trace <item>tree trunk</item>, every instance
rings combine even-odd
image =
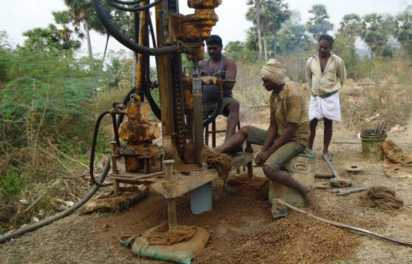
[[[264,56],[265,61],[269,60],[268,59],[268,54],[267,45],[267,41],[264,37],[263,39],[263,42]]]
[[[255,2],[256,14],[256,24],[258,41],[258,45],[259,57],[258,55],[259,60],[261,60],[263,56],[262,38],[261,27],[261,4],[260,0],[256,0]]]
[[[103,55],[101,65],[102,63],[102,68],[104,64],[104,63],[107,53],[108,46],[110,37],[110,34],[107,34],[105,47]]]
[[[87,22],[84,21],[83,23],[85,32],[86,32],[87,43],[88,45],[88,50],[89,58],[92,59],[93,57],[92,47],[91,42],[89,26],[88,26]]]
[[[275,25],[274,24],[272,29],[273,31],[272,47],[273,56],[274,58],[277,54],[277,47],[276,43],[277,39],[276,40],[277,36],[277,33]]]

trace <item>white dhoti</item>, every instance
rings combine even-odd
[[[340,97],[338,92],[326,98],[322,98],[318,96],[311,96],[309,106],[309,119],[310,121],[314,119],[322,120],[324,118],[335,121],[341,121],[341,116]]]

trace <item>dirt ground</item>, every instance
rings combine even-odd
[[[180,224],[201,226],[207,229],[211,236],[207,247],[201,255],[194,259],[194,263],[280,263],[284,264],[301,263],[309,264],[328,263],[344,264],[355,263],[394,263],[403,264],[412,263],[412,249],[356,234],[323,224],[293,212],[285,219],[272,221],[269,203],[261,199],[262,191],[250,185],[242,185],[238,193],[228,194],[216,189],[213,211],[197,216],[191,215],[187,196],[178,201],[178,220]],[[51,263],[55,264],[76,263],[162,263],[133,256],[130,251],[121,247],[119,241],[121,237],[139,234],[146,230],[167,220],[166,202],[159,196],[154,194],[125,212],[110,214],[95,214],[87,216],[73,215],[35,232],[0,246],[0,263],[16,264],[21,263]],[[356,186],[385,186],[395,190],[405,204],[403,208],[395,212],[366,207],[360,198],[363,193],[340,197],[325,190],[316,190],[315,196],[319,203],[315,213],[323,217],[364,228],[400,239],[412,241],[412,194],[411,190],[412,179],[392,179],[384,176],[381,163],[364,161],[361,155],[361,145],[348,142],[358,142],[357,133],[345,131],[342,127],[338,127],[331,150],[335,164],[342,175],[351,179]],[[412,134],[412,122],[407,131],[389,136],[397,142],[407,142]],[[364,168],[364,172],[353,176],[348,175],[343,168],[356,163]],[[260,168],[254,168],[255,176],[263,176]],[[322,132],[320,128],[317,140],[321,142]],[[317,154],[321,150],[318,143]]]

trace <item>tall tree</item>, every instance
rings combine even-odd
[[[343,17],[343,18],[340,24],[340,26],[338,30],[338,33],[343,35],[346,38],[351,41],[354,42],[356,41],[356,38],[360,36],[362,31],[362,19],[359,15],[355,14],[348,14]]]
[[[393,17],[389,16],[385,16],[380,14],[373,13],[367,15],[363,17],[362,22],[362,29],[361,36],[362,40],[366,43],[372,52],[373,56],[382,56],[388,43],[388,41],[396,27]]]
[[[278,34],[278,48],[280,53],[285,54],[289,54],[298,51],[308,50],[312,43],[309,36],[306,33],[304,25],[295,22],[291,20],[285,23],[281,29]]]
[[[404,12],[397,16],[396,21],[397,26],[396,29],[395,34],[396,38],[399,42],[404,50],[410,55],[412,55],[412,6],[411,4]]]
[[[256,1],[251,0],[247,3],[254,6],[249,8],[246,18],[254,24],[254,29],[262,32],[263,50],[268,50],[265,53],[265,60],[270,55],[274,55],[276,52],[276,44],[277,34],[281,28],[282,24],[290,18],[291,14],[288,4],[281,0],[260,0],[260,9],[257,10],[260,11],[260,15],[261,16],[257,16],[257,11],[255,7]],[[258,17],[259,17],[260,26],[258,28],[257,23]],[[259,34],[258,36],[258,42],[259,40]]]
[[[0,31],[0,90],[4,87],[4,83],[7,79],[7,74],[9,67],[10,47],[8,40],[7,33],[4,31]]]
[[[81,42],[73,36],[72,31],[66,27],[60,28],[53,24],[51,24],[46,28],[35,28],[23,33],[26,38],[24,44],[24,48],[29,49],[33,51],[40,52],[54,52],[58,53],[64,50],[72,52],[73,51],[80,48]]]
[[[109,40],[109,36],[103,26],[100,22],[95,11],[92,1],[88,0],[64,0],[64,3],[69,7],[69,11],[58,12],[61,13],[67,12],[68,17],[70,18],[69,22],[74,25],[74,31],[79,33],[86,37],[89,57],[93,59],[93,53],[91,41],[90,36],[90,31],[93,30],[101,34],[105,34],[107,35],[105,48],[103,58],[103,62],[106,55]],[[109,6],[106,6],[113,18],[120,26],[124,30],[131,32],[134,32],[131,29],[131,17],[130,13],[121,11]],[[81,27],[83,27],[83,31],[82,33]]]
[[[306,25],[307,30],[312,34],[315,39],[319,39],[318,38],[321,34],[325,34],[332,30],[333,30],[334,26],[329,20],[329,16],[325,5],[319,4],[317,5],[313,5],[312,8],[309,12],[312,16],[309,20]]]
[[[82,24],[86,37],[87,41],[88,53],[90,58],[93,58],[93,54],[90,36],[91,23],[96,19],[93,18],[94,10],[91,1],[83,0],[64,0],[65,5],[69,7],[69,14],[72,23],[76,26],[76,30],[80,31],[79,28]],[[98,24],[95,24],[96,28],[95,29],[99,28]]]
[[[262,59],[263,57],[263,49],[262,45],[263,43],[262,37],[262,33],[261,14],[261,1],[259,0],[255,0],[255,4],[256,18],[255,17],[256,23],[256,27],[258,43],[259,53],[259,59]]]

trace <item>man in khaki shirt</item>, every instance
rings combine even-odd
[[[330,36],[325,34],[319,37],[319,50],[317,54],[309,58],[306,67],[306,77],[310,88],[311,94],[309,109],[310,131],[309,144],[309,148],[313,149],[314,139],[316,135],[316,129],[318,121],[323,119],[324,123],[324,135],[323,158],[331,159],[328,149],[332,138],[333,130],[333,121],[341,121],[341,115],[339,91],[343,85],[346,78],[346,71],[344,63],[342,59],[331,52],[333,47],[334,39]]]
[[[292,177],[285,168],[286,163],[296,156],[304,151],[307,146],[309,131],[309,127],[307,115],[306,104],[299,87],[288,81],[285,68],[276,60],[270,59],[262,69],[262,77],[263,85],[268,92],[271,92],[270,105],[270,124],[268,130],[261,129],[256,127],[248,126],[243,127],[222,145],[215,149],[217,152],[224,153],[232,151],[240,146],[247,140],[249,143],[263,146],[260,153],[256,157],[255,162],[262,167],[264,173],[270,180],[294,189],[300,193],[309,206],[311,202],[309,198],[310,189],[306,187]]]

